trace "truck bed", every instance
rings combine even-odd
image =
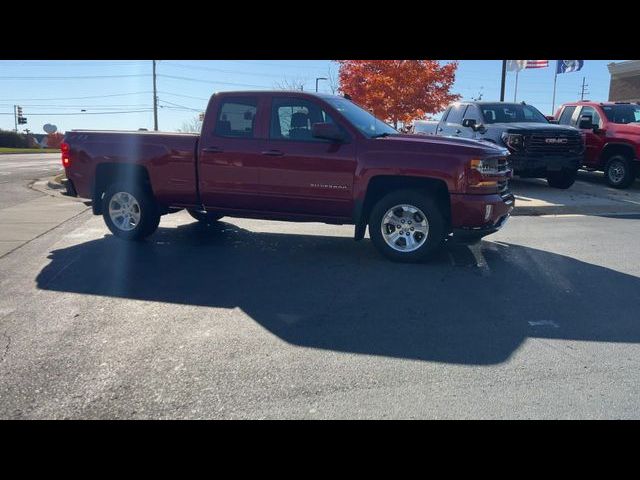
[[[74,165],[69,179],[80,197],[92,198],[93,187],[92,182],[96,176],[96,165],[106,169],[109,165],[117,167],[139,165],[147,167],[156,198],[160,201],[173,204],[192,205],[197,204],[196,175],[196,152],[199,134],[138,131],[108,131],[74,130],[66,134],[65,141],[69,146]]]

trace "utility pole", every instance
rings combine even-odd
[[[588,84],[585,83],[586,77],[583,77],[581,92],[581,101],[585,100],[584,99],[585,94],[586,94],[590,93],[586,91],[586,87],[588,87]]]
[[[153,100],[154,122],[154,130],[158,132],[158,114],[157,109],[158,103],[156,83],[156,60],[153,60]]]
[[[502,73],[501,86],[500,101],[503,102],[504,100],[505,91],[506,71],[506,60],[502,60]]]
[[[14,105],[14,118],[15,130],[16,134],[18,132],[17,121],[17,105]]]

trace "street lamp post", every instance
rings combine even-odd
[[[322,77],[317,77],[315,81],[315,91],[317,94],[318,90],[318,81],[321,80],[328,80],[328,78]]]

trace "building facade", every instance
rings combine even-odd
[[[632,60],[628,61],[608,64],[608,68],[611,76],[608,101],[635,102],[640,102],[640,60]]]

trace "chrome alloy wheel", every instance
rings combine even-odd
[[[124,231],[130,231],[136,228],[140,221],[141,213],[141,209],[139,204],[135,197],[126,192],[119,192],[113,195],[109,203],[109,211],[110,219],[117,228]]]
[[[381,225],[382,235],[384,240],[388,246],[397,251],[402,252],[412,252],[420,248],[425,242],[428,236],[429,230],[429,224],[425,215],[420,209],[414,206],[406,204],[397,205],[388,210],[383,217]]]
[[[608,176],[611,181],[615,184],[621,183],[624,178],[626,174],[626,170],[625,166],[623,162],[618,160],[614,160],[608,169]]]

